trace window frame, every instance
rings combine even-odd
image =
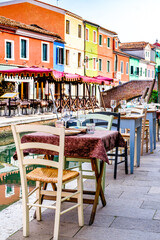
[[[20,37],[20,59],[27,60],[29,60],[29,39],[28,38]],[[21,55],[21,40],[25,40],[26,42],[26,58],[23,58]]]
[[[85,33],[85,40],[88,41],[89,41],[89,28],[86,28]],[[88,34],[86,34],[87,31]],[[87,35],[87,40],[86,38]]]
[[[78,68],[81,68],[82,67],[82,53],[81,52],[78,52],[78,64],[77,65]],[[80,62],[79,62],[79,55],[80,55]],[[79,64],[79,63],[81,63]]]
[[[109,37],[107,37],[107,48],[109,48],[110,50],[111,46],[111,38]],[[108,40],[109,40],[109,41],[108,42]],[[109,43],[109,44],[108,45],[108,43]]]
[[[70,50],[68,49],[64,49],[66,50],[65,53],[65,64],[66,66],[70,66]],[[66,53],[68,50],[68,57],[67,59],[67,54]],[[67,60],[68,60],[69,61],[67,61]],[[67,63],[68,62],[68,65]],[[59,63],[58,62],[58,64],[59,64]]]
[[[129,64],[130,63],[126,62],[126,75],[130,74],[129,73]]]
[[[86,69],[89,69],[89,56],[85,56],[86,62],[85,60],[85,65]]]
[[[102,34],[99,34],[99,46],[102,46],[103,45],[103,41]],[[101,45],[100,42],[100,36],[101,38]]]
[[[97,44],[97,31],[93,30],[93,43],[96,44]],[[94,42],[94,38],[95,36],[95,40]]]
[[[93,60],[93,70],[96,71],[97,69],[97,65],[96,62],[97,64],[96,59],[98,59],[94,57]],[[94,62],[95,64],[95,69],[94,66]]]
[[[134,66],[132,64],[130,67],[130,74],[133,75],[134,75]],[[133,67],[133,71],[132,73],[132,69]]]
[[[111,69],[111,61],[107,60],[107,73],[110,73]]]
[[[56,61],[57,65],[64,65],[64,47],[60,46],[57,46],[56,52],[58,49],[58,53]],[[61,63],[57,60],[61,59],[59,57],[59,49],[63,49],[63,56],[62,63]]]
[[[124,74],[124,61],[121,61],[120,66],[121,74]],[[122,67],[123,64],[123,69]],[[123,71],[122,72],[122,70],[123,70]]]
[[[102,59],[100,57],[98,60],[98,71],[102,72]],[[100,63],[101,61],[101,65]],[[101,68],[100,69],[100,67],[101,67]]]
[[[115,49],[118,49],[118,42],[119,41],[115,40]]]
[[[66,19],[66,26],[65,33],[69,35],[70,35],[70,20]],[[69,23],[68,32],[67,31],[67,21]]]
[[[78,38],[82,38],[82,26],[81,24],[78,24]],[[81,27],[80,29],[81,29],[80,33],[80,37],[79,35],[79,27]]]
[[[147,75],[149,79],[150,77],[150,69],[148,69],[148,74]]]
[[[49,62],[50,56],[50,44],[47,42],[41,42],[41,58],[42,62],[49,63],[50,61]],[[47,49],[48,53],[47,56],[47,60],[43,60],[43,45],[46,44],[47,45]]]
[[[5,60],[15,60],[14,51],[14,41],[12,40],[5,39]],[[7,49],[6,43],[9,42],[11,43],[11,58],[8,58],[7,55],[7,51],[6,53]]]

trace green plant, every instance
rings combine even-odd
[[[149,103],[154,102],[152,103],[157,103],[158,101],[158,91],[157,90],[153,90],[150,98]]]

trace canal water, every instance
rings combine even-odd
[[[15,145],[13,144],[9,144],[11,145],[0,146],[0,211],[7,207],[11,204],[19,200],[20,199],[22,194],[20,180],[20,175],[18,165],[18,161],[16,161],[13,159],[13,155],[15,151]],[[27,172],[33,170],[34,166],[31,167],[27,169]],[[33,187],[32,184],[30,181],[29,185],[30,191]]]

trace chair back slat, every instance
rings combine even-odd
[[[33,125],[27,124],[25,125],[13,125],[11,126],[15,143],[16,147],[17,154],[20,165],[20,170],[25,165],[45,165],[58,168],[64,168],[64,139],[65,133],[63,128],[56,128],[49,126],[37,125]],[[20,133],[32,132],[36,132],[37,131],[42,132],[46,134],[47,133],[59,136],[59,144],[58,146],[53,144],[36,142],[32,142],[26,143],[21,143]],[[40,159],[32,158],[32,161],[26,160],[25,160],[23,152],[26,149],[42,149],[56,152],[59,156],[59,160],[58,163],[54,164],[53,165],[53,161],[44,159]]]
[[[60,152],[60,147],[58,146],[46,143],[36,142],[30,142],[28,143],[22,143],[20,144],[20,148],[21,150],[30,149],[43,149],[51,151],[54,151],[58,153]]]
[[[55,128],[50,126],[42,125],[38,124],[40,125],[23,124],[21,125],[16,125],[16,132],[18,133],[33,132],[42,132],[49,133],[55,135],[59,135],[60,137],[61,133],[61,129],[59,128]]]
[[[53,161],[45,159],[45,162],[43,159],[39,158],[35,158],[34,161],[34,165],[51,166],[50,167],[58,168],[59,165],[58,162]],[[26,159],[26,157],[23,161],[23,165],[33,165],[33,159]]]
[[[86,120],[99,120],[107,122],[108,124],[107,125],[107,129],[106,127],[107,130],[111,130],[113,118],[113,116],[109,116],[101,114],[97,113],[99,114],[95,113],[91,113],[93,114],[87,114],[86,116]],[[96,128],[99,129],[100,129],[100,125],[99,127]],[[102,126],[101,128],[103,128]]]

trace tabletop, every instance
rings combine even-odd
[[[64,154],[66,157],[85,158],[96,158],[104,161],[108,163],[109,163],[107,152],[115,147],[119,146],[120,147],[125,147],[126,143],[122,136],[118,131],[101,130],[97,130],[92,134],[80,134],[72,136],[65,136],[65,145]],[[41,142],[53,144],[58,144],[59,138],[60,137],[50,134],[45,134],[40,132],[37,132],[33,133],[27,134],[22,137],[22,143],[29,142]],[[50,151],[39,149],[29,149],[24,151],[27,153],[46,154],[51,155],[57,155],[57,153]],[[14,158],[16,158],[15,155]]]
[[[129,115],[121,115],[120,118],[123,119],[137,119],[145,117],[144,116],[144,114],[133,114]]]

